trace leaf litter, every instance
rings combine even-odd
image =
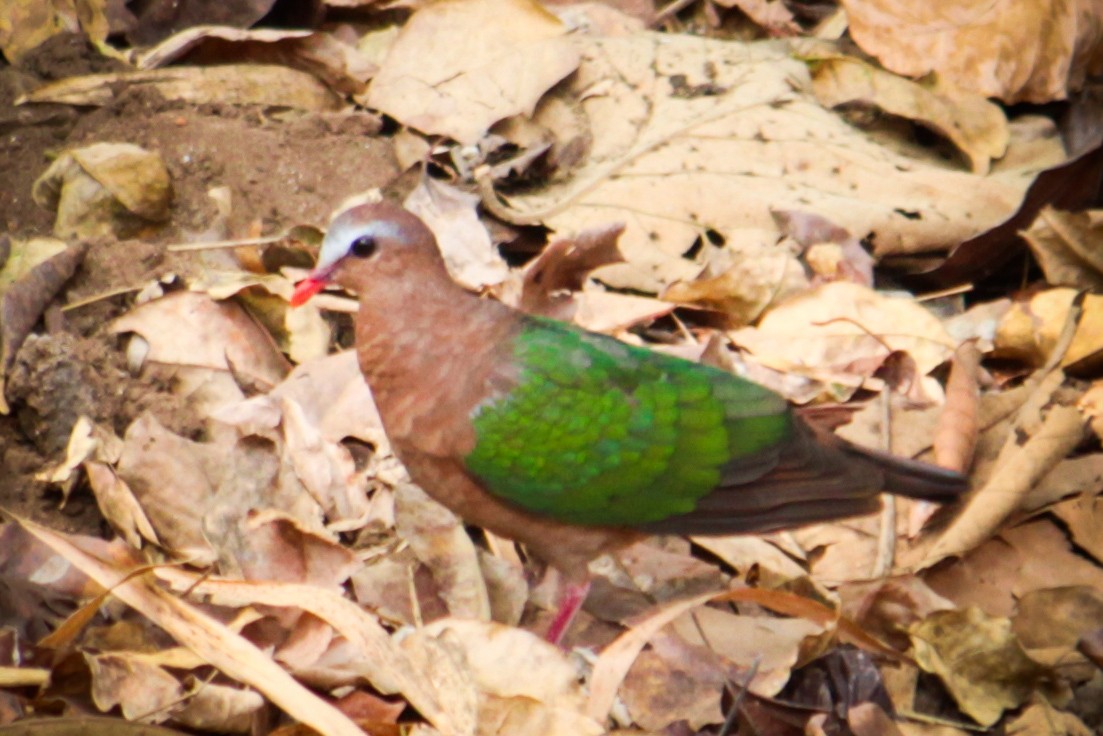
[[[125,363],[132,376],[113,379],[154,386],[161,401],[106,418],[95,411],[55,414],[48,441],[17,440],[0,460],[57,487],[67,507],[92,498],[116,541],[45,527],[16,512],[0,529],[0,623],[2,667],[38,684],[70,654],[83,660],[84,704],[132,719],[223,732],[257,729],[266,703],[321,733],[393,732],[459,734],[596,733],[615,727],[715,733],[734,701],[754,723],[865,733],[915,732],[917,719],[939,719],[946,734],[998,723],[1027,734],[1041,722],[1068,734],[1089,732],[1086,696],[1101,682],[1091,656],[1103,583],[1097,504],[1103,473],[1094,391],[1097,300],[1057,286],[1091,286],[1094,215],[1045,210],[1028,237],[1045,277],[1033,292],[990,302],[953,295],[926,302],[883,288],[880,258],[894,254],[928,261],[1015,215],[1038,172],[1062,164],[1065,150],[1048,120],[1013,118],[960,76],[912,81],[827,44],[809,48],[778,40],[746,43],[643,30],[609,10],[561,13],[516,0],[459,0],[414,11],[404,26],[347,46],[353,28],[305,32],[187,29],[142,56],[141,66],[173,64],[163,76],[73,74],[24,95],[24,104],[92,104],[142,120],[132,101],[157,90],[183,130],[205,121],[186,106],[277,104],[264,123],[319,140],[364,121],[332,111],[353,98],[392,117],[413,156],[453,179],[417,177],[393,188],[435,229],[456,280],[510,304],[733,369],[781,391],[862,442],[973,471],[975,491],[961,508],[942,511],[904,503],[893,513],[757,537],[650,541],[593,564],[600,583],[562,651],[541,640],[551,587],[513,544],[468,527],[414,486],[393,456],[351,351],[323,355],[331,340],[347,346],[348,321],[313,304],[293,320],[283,305],[296,271],[294,247],[150,263],[128,271],[110,220],[67,214],[72,226],[95,226],[95,246],[23,297],[25,267],[0,285],[4,370],[16,369],[12,419],[0,423],[3,441],[38,434],[26,366],[65,325],[50,302],[80,300],[71,323]],[[223,197],[215,229],[199,230],[207,190],[233,176],[209,164],[230,151],[215,132],[201,145],[165,158],[171,189],[158,172],[133,174],[145,194],[173,191],[176,234],[200,240],[304,222],[294,210],[252,211],[254,179],[237,179],[247,206]],[[285,195],[313,198],[315,223],[332,204],[335,155]],[[1096,63],[1077,41],[1043,58],[1074,84]],[[932,145],[852,114],[864,105],[925,127],[940,139]],[[0,46],[11,59],[25,57],[42,28],[22,14]],[[1054,99],[1076,91],[1019,79],[999,95]],[[791,17],[749,3],[746,16],[788,35],[801,26]],[[874,48],[862,3],[846,3],[855,39]],[[0,705],[28,706],[33,686],[3,686]],[[142,239],[171,241],[144,203]],[[263,99],[239,84],[269,66]],[[236,82],[216,76],[223,63],[239,63]],[[464,39],[438,54],[440,30]],[[102,41],[101,15],[81,21]],[[156,280],[141,301],[124,296]],[[119,125],[89,112],[89,126]],[[35,212],[40,235],[55,223]],[[336,295],[317,304],[348,309]]]

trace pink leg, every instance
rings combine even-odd
[[[591,584],[589,580],[567,583],[559,596],[558,609],[551,625],[546,635],[547,640],[554,644],[559,645],[585,600],[590,589]]]

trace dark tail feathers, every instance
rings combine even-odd
[[[874,464],[884,475],[885,481],[883,490],[892,494],[945,503],[953,500],[968,490],[968,478],[963,474],[919,461],[898,457],[885,452],[859,446],[840,439],[844,450]]]

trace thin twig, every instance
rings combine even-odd
[[[674,0],[657,12],[649,25],[653,28],[692,4],[696,0]]]
[[[893,566],[896,541],[896,519],[897,515],[896,500],[892,494],[883,494],[883,503],[879,521],[880,525],[878,537],[877,553],[871,573],[872,579],[879,579],[888,575]],[[892,446],[891,431],[891,394],[886,391],[881,393],[882,401],[882,449],[891,453]]]
[[[743,683],[738,683],[738,689],[734,694],[734,699],[723,724],[717,736],[727,736],[732,733],[732,729],[736,726],[736,721],[740,712],[740,708],[752,682],[757,673],[761,660],[761,655],[755,657],[755,659]]]
[[[286,237],[285,235],[268,236],[233,240],[213,241],[198,243],[182,243],[167,245],[166,250],[172,252],[185,252],[235,248],[244,246],[263,245],[278,242]]]
[[[143,287],[121,287],[110,291],[97,294],[69,303],[60,308],[62,312],[66,312],[84,307],[94,303],[112,298],[117,296],[140,291]]]

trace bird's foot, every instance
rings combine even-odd
[[[562,640],[586,598],[591,586],[590,580],[581,582],[575,582],[567,583],[560,594],[556,614],[546,635],[547,640],[560,647]]]

